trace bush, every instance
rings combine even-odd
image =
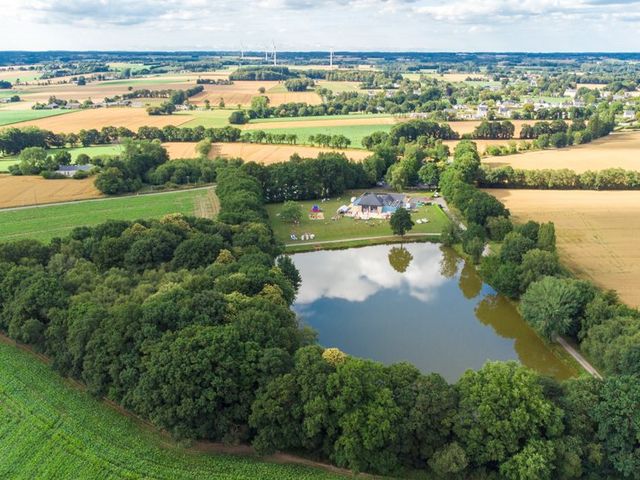
[[[249,119],[245,112],[243,111],[233,111],[229,117],[229,123],[232,124],[244,124],[248,123]]]

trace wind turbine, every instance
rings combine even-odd
[[[277,64],[277,52],[275,44],[275,43],[272,39],[273,51],[273,65],[276,66]]]
[[[333,61],[334,53],[333,49],[330,50],[329,61],[329,65],[332,70],[333,67]]]

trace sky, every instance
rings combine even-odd
[[[591,51],[640,51],[640,0],[254,0],[0,0],[0,50],[238,50],[263,50],[274,42],[280,51],[478,51],[559,51],[568,52]]]

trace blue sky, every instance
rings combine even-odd
[[[77,50],[238,50],[242,42],[246,49],[261,50],[274,41],[280,50],[306,50],[465,51],[640,51],[640,0],[272,0],[1,0],[0,48],[4,50],[47,50],[54,49]]]

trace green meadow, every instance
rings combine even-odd
[[[141,218],[158,218],[171,213],[181,213],[186,215],[213,216],[217,210],[217,200],[212,187],[207,189],[185,190],[149,194],[112,197],[61,204],[0,211],[0,242],[24,238],[30,238],[43,241],[66,235],[75,227],[96,225],[107,220],[135,220]]]
[[[70,110],[11,110],[0,108],[0,126],[26,121],[34,120],[47,117],[58,115],[66,114],[70,112]]]
[[[285,133],[296,134],[298,137],[298,143],[303,144],[309,144],[309,136],[318,134],[335,135],[342,134],[351,140],[351,148],[362,148],[362,139],[366,136],[378,131],[389,132],[394,125],[350,125],[327,127],[309,127],[287,128],[266,128],[263,130],[273,133]]]

